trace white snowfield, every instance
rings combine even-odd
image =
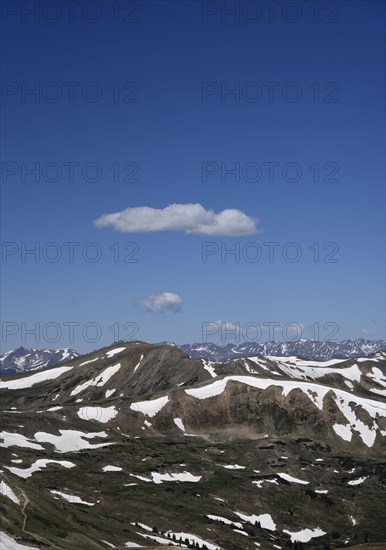
[[[278,483],[276,479],[262,479],[260,480],[252,481],[252,483],[256,485],[259,488],[261,488],[264,482],[267,482],[278,485]]]
[[[42,383],[48,380],[52,380],[73,369],[73,367],[64,367],[57,367],[52,369],[44,370],[40,372],[18,379],[8,381],[4,381],[0,380],[0,389],[12,389],[10,390],[22,389],[31,387],[36,384]]]
[[[185,432],[186,431],[182,420],[181,418],[175,418],[173,419],[176,426],[181,430]]]
[[[77,414],[81,419],[86,420],[93,420],[97,421],[101,423],[106,423],[116,417],[118,413],[114,406],[105,407],[93,406],[86,406],[80,408],[77,412]]]
[[[107,352],[106,351],[106,355],[109,359],[110,358],[119,353],[120,353],[126,349],[126,347],[118,347],[120,348],[116,348]]]
[[[34,472],[39,471],[45,468],[49,464],[55,463],[66,468],[71,468],[77,466],[73,463],[68,461],[64,461],[44,459],[37,459],[29,468],[25,469],[18,468],[5,466],[9,471],[18,476],[23,478],[27,478],[31,476]]]
[[[137,364],[134,368],[134,372],[133,370],[134,374],[140,366],[144,356],[142,353],[138,363]]]
[[[371,371],[366,375],[371,378],[376,382],[382,386],[386,388],[386,378],[378,367],[373,367]]]
[[[34,436],[35,440],[44,443],[50,443],[54,445],[56,452],[64,453],[69,452],[73,452],[85,449],[94,449],[106,446],[113,443],[91,444],[82,438],[91,439],[97,437],[107,437],[107,433],[103,431],[101,432],[85,433],[80,431],[70,430],[59,430],[60,435],[55,435],[44,432],[37,432]]]
[[[108,466],[105,466],[101,469],[105,472],[114,472],[120,471],[124,470],[120,467],[111,465],[106,465]]]
[[[168,539],[155,535],[145,534],[137,532],[140,536],[144,537],[144,538],[152,540],[160,544],[167,545],[169,545],[169,543],[173,546],[178,546],[178,543],[171,541]],[[124,544],[128,546],[128,543]]]
[[[248,533],[247,533],[244,531],[240,529],[236,529],[238,528],[232,530],[235,532],[241,534],[248,537],[249,536]]]
[[[288,530],[284,529],[283,532],[289,534],[291,537],[291,541],[294,542],[296,541],[301,542],[307,542],[311,540],[313,538],[322,536],[326,534],[326,532],[325,532],[319,528],[311,529],[307,528],[296,532],[292,532]]]
[[[93,386],[100,387],[105,385],[109,381],[111,377],[115,375],[121,367],[120,363],[106,368],[98,375],[92,379],[85,382],[79,385],[71,391],[71,396],[77,395],[89,387]]]
[[[374,419],[386,416],[386,409],[383,403],[370,399],[361,398],[348,392],[309,382],[275,380],[273,379],[263,379],[250,376],[226,376],[198,388],[186,389],[185,392],[189,395],[198,399],[206,399],[217,396],[224,392],[228,382],[231,381],[249,385],[264,390],[272,386],[282,387],[282,395],[286,396],[293,390],[300,390],[322,411],[325,395],[330,394],[341,411],[348,421],[348,425],[340,425],[347,429],[340,428],[336,429],[336,423],[334,429],[340,437],[344,436],[348,441],[348,430],[356,430],[364,443],[369,447],[373,446],[377,433],[379,429]],[[351,407],[351,403],[364,409],[373,420],[370,427],[356,416],[356,412]]]
[[[61,361],[62,361],[71,356],[70,350],[69,348],[65,348],[63,351],[63,353]],[[49,351],[48,349],[47,351]]]
[[[10,500],[16,504],[20,505],[20,501],[19,499],[9,485],[7,485],[4,481],[0,481],[0,493],[4,496],[8,497]],[[1,548],[1,539],[0,541],[0,550]]]
[[[270,373],[275,375],[282,376],[282,374],[273,370],[266,365],[267,361],[263,358],[258,356],[254,357],[247,357],[248,360],[254,363]],[[246,360],[244,358],[244,365],[247,371],[251,373],[252,373],[259,372],[252,369],[251,368]]]
[[[258,480],[256,481],[252,481],[252,484],[254,484],[259,488],[261,488],[265,480]]]
[[[234,469],[238,470],[241,469],[245,469],[245,467],[237,464],[232,464],[234,465],[224,465],[222,466],[226,469]]]
[[[386,389],[381,389],[373,388],[371,389],[370,390],[370,391],[377,394],[383,396],[381,397],[386,397]]]
[[[369,360],[377,362],[380,361],[384,361],[386,358],[386,353],[385,351],[381,351],[377,353],[376,353],[374,357],[370,359],[369,358],[369,357],[356,358],[357,363],[358,362],[362,362],[369,361]]]
[[[276,525],[272,518],[273,517],[269,514],[253,515],[255,514],[249,515],[243,514],[239,512],[235,512],[235,514],[245,521],[255,525],[256,521],[260,523],[261,528],[273,531],[277,530],[276,529]]]
[[[355,364],[349,367],[337,368],[328,368],[328,366],[312,366],[310,363],[315,365],[318,362],[312,361],[300,367],[299,362],[296,367],[283,363],[279,364],[281,369],[292,378],[303,379],[311,378],[312,379],[316,379],[324,376],[328,374],[339,374],[351,381],[355,381],[360,382],[361,376],[361,372],[357,364]],[[329,364],[335,364],[339,361],[328,361]],[[323,365],[321,362],[319,365]]]
[[[129,408],[137,412],[140,412],[150,417],[157,415],[170,399],[166,396],[152,400],[132,403]]]
[[[328,367],[335,364],[347,361],[349,359],[333,359],[325,361],[309,360],[300,359],[299,357],[295,356],[264,356],[268,359],[275,362],[279,361],[280,362],[286,364],[288,363],[289,365],[303,367]]]
[[[40,445],[32,442],[27,438],[24,435],[2,431],[0,434],[0,438],[3,439],[3,443],[0,443],[0,447],[11,447],[13,446],[29,448],[37,450],[44,450],[44,448]]]
[[[202,359],[201,359],[204,369],[208,371],[212,378],[216,378],[217,376],[216,372],[213,366],[211,365],[216,364],[213,362],[208,360]]]
[[[179,473],[163,473],[163,474],[156,472],[151,472],[151,478],[143,476],[133,474],[129,474],[139,479],[146,482],[152,482],[156,484],[161,484],[165,481],[170,482],[199,482],[202,476],[195,476],[187,471]]]
[[[349,485],[353,486],[361,484],[368,479],[369,476],[365,476],[354,480],[349,481],[348,484]]]
[[[188,538],[190,544],[192,545],[197,543],[201,548],[204,544],[209,550],[221,550],[219,547],[212,544],[206,541],[195,535],[188,533],[183,532],[179,532],[167,531],[166,534],[170,537],[174,535],[176,541],[183,541]]]
[[[230,520],[221,516],[211,515],[207,515],[207,517],[215,521],[218,521],[227,525],[231,525],[237,527],[235,528],[242,529],[243,527],[243,525],[239,522]]]
[[[50,492],[55,495],[58,495],[69,502],[75,504],[80,504],[90,506],[94,506],[95,504],[96,503],[91,503],[84,501],[79,497],[74,495],[67,494],[56,490],[51,490]]]
[[[153,528],[145,524],[138,522],[131,522],[131,525],[135,526],[135,525],[139,526],[143,529],[147,531],[152,532]]]
[[[97,356],[96,358],[86,361],[80,364],[79,366],[83,366],[94,362],[98,360],[99,359]]]
[[[294,477],[288,474],[284,473],[277,473],[278,476],[283,479],[289,482],[300,484],[304,484],[305,485],[309,484],[309,482]]]
[[[0,531],[0,549],[3,550],[38,550],[38,547],[33,547],[24,545],[19,543],[4,532]]]

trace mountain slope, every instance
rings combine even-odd
[[[3,414],[0,448],[2,459],[0,511],[4,517],[1,530],[33,547],[59,549],[124,547],[125,543],[147,546],[172,543],[228,550],[284,547],[299,539],[310,549],[329,543],[330,547],[341,546],[345,540],[363,542],[366,533],[375,541],[386,540],[384,510],[379,504],[385,484],[383,446],[386,431],[384,398],[377,391],[386,385],[384,353],[352,360],[323,363],[305,361],[297,357],[253,357],[218,363],[188,357],[178,347],[131,342],[103,349],[55,368],[4,380],[0,385]]]

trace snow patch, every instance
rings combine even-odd
[[[112,471],[115,472],[124,470],[120,467],[115,466],[111,465],[106,465],[108,466],[105,466],[101,469],[105,472],[110,472]]]
[[[76,395],[80,393],[89,387],[94,386],[100,387],[105,385],[109,381],[111,377],[115,375],[121,367],[120,363],[116,364],[118,365],[110,366],[105,369],[98,375],[92,379],[85,382],[79,385],[72,390],[70,395],[72,396]]]
[[[212,515],[207,515],[207,517],[215,521],[218,521],[227,525],[231,525],[237,527],[235,528],[242,529],[243,527],[243,525],[239,522],[232,521],[226,518],[220,516]]]
[[[188,533],[183,532],[179,532],[167,531],[166,535],[170,537],[174,535],[175,539],[179,541],[185,541],[185,539],[188,539],[190,545],[198,544],[199,547],[202,547],[204,545],[210,550],[220,550],[220,548],[206,541],[195,535]]]
[[[0,539],[1,549],[4,550],[38,550],[38,548],[29,546],[23,545],[19,543],[4,532],[0,531]]]
[[[156,472],[151,472],[151,478],[143,476],[132,474],[131,475],[143,481],[148,482],[152,482],[156,484],[161,484],[165,481],[170,482],[199,482],[202,476],[195,476],[187,471],[180,473],[163,473],[163,474]]]
[[[289,534],[291,537],[291,541],[294,542],[296,541],[301,542],[307,542],[311,540],[313,538],[322,536],[326,534],[326,532],[325,532],[319,528],[311,529],[307,528],[296,532],[292,532],[288,530],[284,529],[283,532]]]
[[[2,431],[0,434],[0,438],[3,439],[3,443],[0,443],[0,447],[6,447],[6,448],[14,446],[21,447],[29,448],[39,450],[45,450],[42,446],[32,442],[27,438],[24,435]]]
[[[100,407],[96,406],[92,407],[90,406],[86,406],[81,408],[77,411],[77,415],[82,419],[85,420],[93,420],[97,421],[101,423],[106,423],[108,422],[117,416],[118,412],[115,408],[115,406],[105,407]]]
[[[110,358],[119,353],[120,353],[126,349],[126,347],[119,347],[121,348],[116,348],[107,352],[106,351],[106,355],[109,359]]]
[[[364,476],[357,479],[353,480],[352,480],[348,482],[348,485],[355,486],[361,484],[368,479],[369,476]]]
[[[90,506],[94,506],[95,504],[96,503],[91,503],[84,501],[79,497],[74,495],[67,494],[56,490],[50,490],[51,494],[59,495],[60,496],[64,499],[71,503],[76,504],[80,504]]]
[[[99,359],[97,356],[97,358],[90,360],[84,362],[79,365],[80,367],[94,362],[98,360]]]
[[[213,366],[211,365],[215,364],[214,362],[205,360],[206,359],[201,359],[204,369],[210,374],[212,378],[216,378],[217,376],[216,372]]]
[[[261,528],[273,531],[277,530],[276,529],[276,525],[272,518],[273,517],[269,514],[253,515],[255,514],[249,515],[243,514],[239,512],[235,512],[240,518],[252,524],[259,522],[261,527]]]
[[[166,404],[169,400],[168,396],[162,397],[152,400],[133,403],[130,406],[131,409],[137,412],[140,412],[150,417],[157,415]]]
[[[1,481],[0,484],[0,493],[4,496],[8,497],[11,501],[19,505],[20,505],[20,501],[19,499],[13,491],[5,482]]]
[[[106,432],[99,432],[85,433],[80,431],[70,430],[59,430],[60,435],[55,435],[44,432],[36,432],[34,436],[35,440],[44,443],[50,443],[54,445],[56,451],[61,453],[74,452],[85,449],[94,449],[106,446],[107,445],[111,445],[112,443],[91,444],[83,439],[84,438],[90,439],[97,437],[107,437]]]
[[[300,484],[304,484],[305,485],[310,483],[308,482],[294,477],[288,474],[284,473],[277,473],[278,476],[283,479],[289,482],[294,483]]]
[[[144,355],[142,354],[139,361],[135,367],[134,368],[134,372],[133,370],[134,374],[139,367],[143,359]]]
[[[29,376],[14,380],[8,381],[4,381],[0,380],[0,389],[12,389],[10,390],[22,389],[31,387],[36,384],[42,383],[48,380],[52,380],[73,369],[73,367],[56,367],[58,368],[49,369]]]
[[[27,478],[31,476],[34,472],[39,471],[45,468],[48,464],[55,463],[60,465],[66,468],[71,468],[77,466],[73,463],[68,461],[63,461],[44,459],[39,459],[27,469],[22,469],[14,467],[5,467],[14,474],[18,476],[23,478]]]
[[[181,418],[174,418],[174,422],[177,427],[181,430],[185,432],[185,428],[183,422]]]

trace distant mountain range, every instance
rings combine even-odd
[[[238,344],[228,344],[220,346],[210,342],[202,343],[186,344],[179,347],[193,358],[203,358],[218,361],[223,361],[234,358],[260,355],[265,356],[296,356],[319,361],[326,361],[332,359],[343,359],[366,356],[377,352],[386,350],[386,342],[382,340],[378,340],[372,341],[363,339],[335,341],[317,341],[310,339],[303,339],[292,342],[288,341],[284,342],[274,341],[260,343],[252,342],[246,342]]]
[[[30,349],[22,347],[16,348],[18,349],[11,350],[0,357],[0,375],[10,375],[35,370],[42,368],[50,368],[64,361],[68,361],[79,356],[79,353],[71,349],[66,348],[54,350],[50,349]]]
[[[246,342],[238,344],[228,344],[221,346],[211,342],[203,343],[185,344],[178,347],[192,358],[202,358],[213,361],[225,361],[236,358],[252,356],[263,356],[284,357],[295,356],[313,360],[326,361],[333,359],[344,359],[367,356],[380,351],[386,351],[386,342],[382,340],[371,341],[363,339],[335,341],[317,341],[309,339],[305,339],[292,342],[283,342],[273,341],[261,343],[251,342]],[[55,350],[47,349],[31,349],[20,347],[6,353],[0,357],[0,375],[10,375],[43,368],[50,368],[64,361],[68,361],[81,355],[73,350],[68,348]]]

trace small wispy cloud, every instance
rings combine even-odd
[[[376,331],[374,329],[368,328],[363,328],[361,332],[362,332],[362,334],[366,336],[370,336],[374,335]]]
[[[165,292],[160,294],[154,295],[150,295],[144,298],[137,300],[136,304],[140,311],[144,312],[153,313],[163,313],[167,311],[170,311],[174,313],[179,313],[181,310],[183,302],[182,298],[177,294],[169,292]]]
[[[241,328],[239,323],[233,323],[219,320],[212,322],[211,322],[207,324],[213,327],[223,331],[231,331],[240,332]]]
[[[213,236],[239,236],[255,234],[262,231],[257,229],[258,219],[247,215],[238,209],[226,209],[217,213],[212,210],[205,209],[202,205],[198,204],[172,204],[162,209],[157,209],[146,206],[138,207],[130,207],[118,212],[105,214],[93,221],[97,228],[111,227],[118,231],[125,233],[173,231],[181,231],[189,234]]]

